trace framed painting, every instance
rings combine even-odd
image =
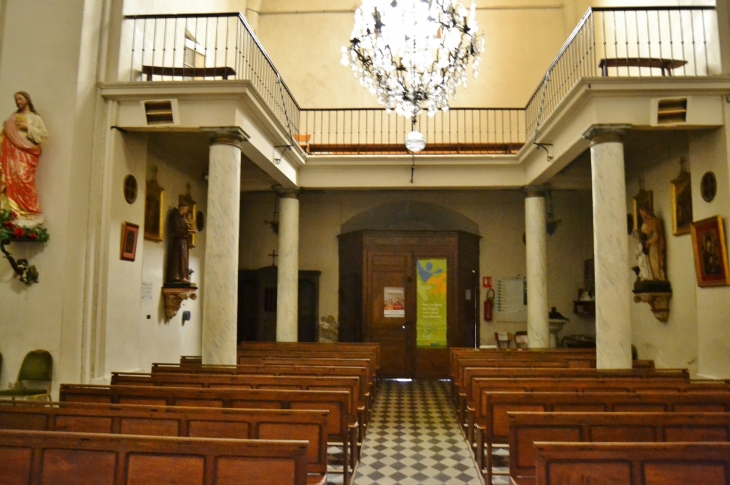
[[[649,212],[653,213],[653,192],[641,189],[633,198],[633,220],[634,224],[633,229],[638,232],[641,228],[643,223],[643,219],[640,212],[641,209],[645,209]]]
[[[145,208],[144,235],[144,239],[160,242],[164,240],[164,220],[165,216],[164,211],[164,190],[155,180],[146,183]]]
[[[677,236],[690,233],[690,226],[693,220],[691,189],[691,177],[688,172],[682,171],[677,178],[671,181],[671,197],[672,207],[673,235]]]
[[[128,222],[124,222],[122,230],[120,259],[127,261],[135,261],[136,256],[137,242],[139,230],[139,226]]]
[[[722,217],[718,215],[691,223],[692,241],[698,287],[702,287],[730,285],[730,276],[728,269],[727,251]]]

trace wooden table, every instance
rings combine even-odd
[[[689,61],[677,59],[651,58],[637,57],[625,57],[623,58],[604,58],[600,60],[599,65],[603,77],[608,77],[608,67],[636,67],[657,68],[661,69],[662,76],[671,76],[671,71],[676,68],[686,65]]]

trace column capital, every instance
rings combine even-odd
[[[522,191],[525,195],[526,198],[533,197],[546,197],[546,192],[548,189],[548,187],[544,185],[537,185],[533,186],[527,186],[523,187]]]
[[[582,134],[582,137],[591,141],[591,145],[610,142],[622,142],[623,136],[626,132],[632,128],[632,125],[626,124],[597,124],[592,126]]]
[[[297,199],[300,193],[300,189],[296,188],[286,188],[280,185],[275,185],[271,187],[275,191],[279,198],[290,198]]]
[[[207,127],[201,128],[201,131],[209,135],[209,141],[210,145],[217,145],[219,144],[235,146],[240,148],[242,143],[249,139],[249,135],[243,131],[240,127],[234,126],[230,126],[228,127]]]

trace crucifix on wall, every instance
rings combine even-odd
[[[272,257],[272,266],[276,266],[276,259],[279,255],[277,254],[276,250],[273,250],[268,256]]]

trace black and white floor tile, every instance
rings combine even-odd
[[[455,414],[449,401],[447,383],[438,381],[384,381],[381,385],[363,447],[361,459],[355,474],[355,485],[481,485],[482,481],[457,422]]]

